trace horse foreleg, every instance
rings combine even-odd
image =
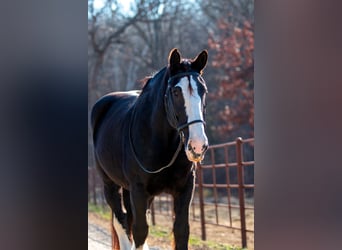
[[[112,244],[112,249],[115,250],[120,250],[120,246],[118,236],[114,227],[113,216],[113,212],[111,212],[111,228]]]
[[[193,180],[191,180],[187,185],[186,189],[181,193],[174,195],[174,205],[175,219],[173,227],[174,240],[173,245],[173,250],[188,250],[189,230],[189,209],[190,203],[192,199],[193,189],[194,189]]]
[[[146,215],[146,211],[148,207],[148,195],[144,192],[144,188],[140,186],[135,186],[133,190],[132,189],[130,193],[132,204],[131,203],[132,208],[133,220],[132,230],[133,238],[133,244],[131,250],[141,249],[144,250],[149,250],[148,246],[145,242],[148,234],[148,227]]]
[[[124,189],[123,190],[123,200],[124,206],[126,210],[126,215],[125,226],[126,232],[130,240],[131,242],[132,240],[132,229],[133,217],[132,213],[130,197],[130,193],[128,190]]]
[[[131,248],[131,244],[125,231],[123,228],[125,218],[123,211],[122,212],[121,199],[120,186],[114,183],[108,179],[104,179],[104,192],[106,200],[111,209],[111,214],[112,222],[111,226],[112,234],[112,248],[116,250],[128,250]]]

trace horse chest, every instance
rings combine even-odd
[[[187,170],[189,171],[165,171],[165,173],[150,177],[149,182],[148,180],[147,188],[148,192],[152,195],[156,195],[162,192],[171,193],[171,194],[177,191],[177,190],[181,190],[191,182],[192,184],[194,176],[191,170]]]

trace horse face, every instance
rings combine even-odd
[[[181,55],[177,49],[173,49],[170,53],[169,58],[169,66],[171,77],[177,78],[172,83],[171,91],[173,103],[178,124],[178,128],[185,124],[184,129],[182,129],[185,139],[185,151],[187,156],[190,161],[195,162],[201,161],[208,146],[208,140],[204,128],[205,96],[207,91],[205,83],[201,75],[203,69],[206,65],[208,57],[208,54],[206,50],[202,51],[194,60],[185,59],[181,59]]]
[[[196,120],[204,121],[205,103],[206,88],[203,80],[200,76],[191,75],[180,78],[177,84],[172,88],[172,92],[175,110],[178,117],[179,124],[186,124]],[[201,122],[197,122],[188,125],[183,131],[185,138],[185,151],[189,161],[196,162],[203,160],[204,154],[208,147],[208,140],[204,128],[204,124]]]

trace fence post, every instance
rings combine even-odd
[[[198,163],[197,166],[198,184],[199,199],[200,209],[200,213],[201,231],[201,236],[202,240],[206,240],[206,234],[205,223],[204,206],[203,187],[203,176],[202,167],[200,163]]]
[[[151,213],[152,225],[155,226],[156,225],[155,218],[155,213],[154,202],[152,202],[151,207]]]
[[[238,176],[239,196],[240,217],[241,229],[241,233],[242,247],[245,248],[247,247],[246,226],[245,215],[245,210],[244,189],[243,169],[242,148],[242,139],[243,138],[239,137],[236,140],[236,157]]]

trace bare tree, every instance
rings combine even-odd
[[[101,20],[101,16],[106,14],[107,10],[113,8],[109,0],[107,3],[100,11],[93,15],[91,21],[89,22],[88,33],[93,55],[94,64],[90,73],[90,80],[89,85],[90,89],[95,89],[94,85],[96,84],[96,79],[98,75],[100,68],[103,64],[105,55],[107,52],[109,47],[113,44],[122,42],[121,37],[127,28],[131,25],[137,21],[137,19],[141,14],[141,12],[137,12],[133,17],[126,20],[120,23],[120,20],[112,20],[115,25],[109,25]]]
[[[152,1],[139,0],[135,1],[135,5],[133,6],[129,15],[126,14],[122,11],[118,2],[114,0],[107,0],[104,6],[99,10],[95,11],[93,1],[89,1],[89,11],[90,17],[88,25],[88,29],[89,43],[91,48],[90,53],[90,61],[92,62],[89,66],[89,90],[95,90],[100,70],[103,66],[106,57],[111,46],[127,43],[127,38],[124,36],[129,27],[137,23],[137,22],[147,20],[150,13],[156,11],[162,3],[161,1],[151,0]]]
[[[119,75],[120,73],[120,67],[125,67],[128,65],[122,64],[118,67],[114,67],[109,71],[104,70],[105,61],[114,62],[113,56],[119,52],[122,44],[128,45],[128,38],[124,35],[132,25],[138,22],[147,20],[150,13],[155,11],[160,6],[161,2],[157,0],[152,0],[148,1],[142,0],[136,0],[133,5],[129,14],[123,12],[118,1],[114,0],[107,0],[101,9],[95,9],[94,5],[94,1],[88,1],[88,42],[89,46],[88,53],[88,90],[89,94],[88,105],[88,112],[90,113],[91,106],[93,105],[97,98],[106,92],[101,90],[101,86],[109,84],[105,80],[105,76],[113,73]],[[130,71],[135,70],[136,66],[135,64],[130,64],[128,68]],[[89,161],[92,162],[92,155],[90,155]],[[110,86],[106,86],[106,90],[110,89]],[[91,136],[91,134],[89,130],[89,140]],[[90,149],[93,145],[89,145]],[[129,73],[128,76],[133,75]],[[130,81],[133,79],[126,79]]]
[[[202,0],[198,1],[180,0],[169,1],[165,0],[133,0],[130,10],[123,11],[118,0],[107,0],[101,9],[95,9],[93,0],[88,0],[88,67],[89,109],[99,97],[111,91],[136,89],[142,84],[137,80],[143,78],[147,75],[152,74],[166,65],[168,53],[174,46],[178,48],[184,53],[183,57],[193,57],[201,49],[209,49],[209,63],[204,73],[210,93],[218,92],[222,79],[226,78],[234,68],[226,68],[219,66],[213,66],[213,62],[227,62],[228,60],[219,60],[221,55],[228,59],[236,54],[214,48],[215,43],[222,47],[220,43],[224,38],[234,36],[234,29],[221,29],[218,24],[222,19],[238,29],[245,29],[244,20],[254,20],[253,8],[254,0]],[[214,115],[224,108],[226,100],[219,102],[216,97],[211,101],[214,112],[208,112],[207,116],[208,124],[217,125],[219,121]],[[252,64],[247,64],[251,67],[244,67],[238,76],[245,79],[253,70]],[[217,133],[208,126],[208,133],[212,140]],[[249,21],[252,32],[254,21]],[[246,51],[244,43],[240,51]],[[241,56],[242,61],[249,57]]]
[[[149,15],[149,18],[140,22],[135,23],[132,27],[136,40],[135,44],[136,48],[134,56],[145,68],[152,70],[156,70],[165,65],[168,51],[174,47],[177,47],[188,53],[186,56],[190,57],[195,54],[198,50],[206,47],[208,37],[199,24],[198,19],[197,19],[199,7],[195,8],[197,5],[188,1],[180,0],[176,0],[174,1],[163,4],[158,8],[158,12]],[[146,57],[146,54],[151,56]]]

